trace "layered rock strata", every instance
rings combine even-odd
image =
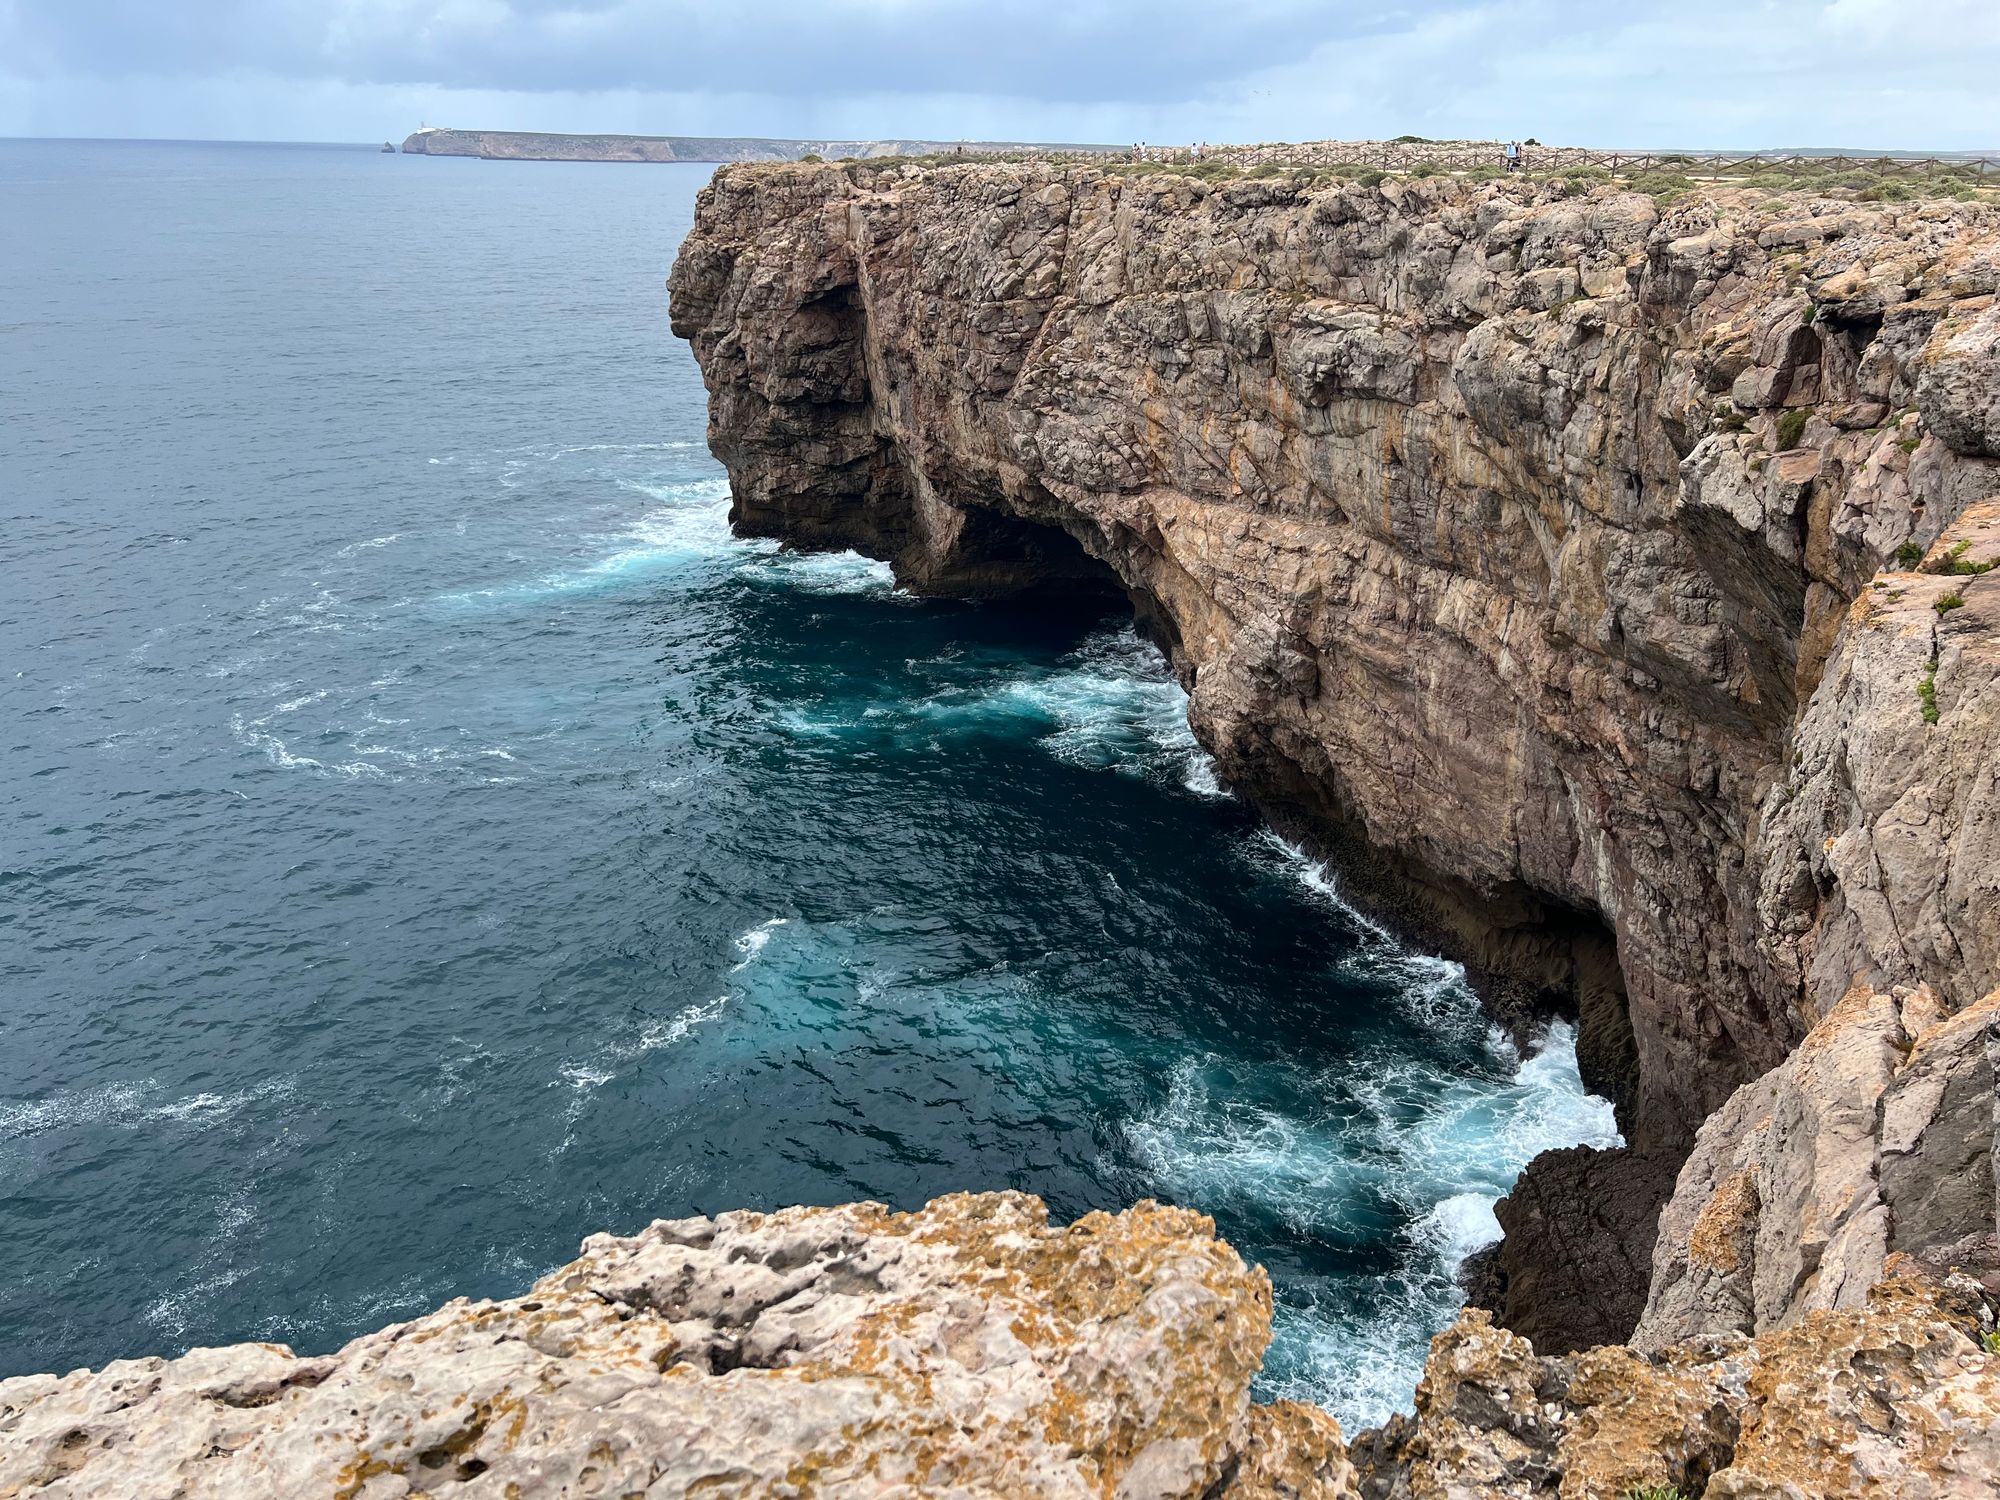
[[[1355,897],[1466,961],[1501,1010],[1565,1004],[1579,1010],[1585,1079],[1613,1099],[1637,1155],[1590,1164],[1593,1189],[1648,1203],[1609,1224],[1553,1224],[1539,1247],[1503,1249],[1503,1281],[1612,1253],[1645,1267],[1656,1204],[1704,1119],[1784,1058],[1856,980],[1927,987],[1950,1010],[1989,992],[2000,950],[1990,653],[2000,584],[1975,570],[2000,556],[1984,501],[2000,493],[2000,212],[1983,205],[1876,206],[1726,192],[1663,206],[1634,193],[1389,179],[1376,187],[1123,176],[1033,165],[726,168],[704,195],[671,281],[674,328],[691,340],[711,392],[711,442],[729,469],[741,528],[890,557],[907,587],[977,592],[1115,580],[1191,688],[1191,721],[1229,783],[1333,856]],[[1583,1344],[1638,1316],[1644,1286],[1548,1340]]]
[[[1993,1313],[1974,1287],[1933,1276],[1884,1282],[1863,1310],[1811,1313],[1782,1334],[1701,1340],[1647,1357],[1617,1346],[1550,1360],[1473,1310],[1435,1343],[1414,1413],[1347,1445],[1334,1419],[1310,1405],[1252,1405],[1248,1388],[1269,1334],[1270,1288],[1194,1214],[1151,1204],[1053,1229],[1038,1199],[1002,1194],[944,1198],[911,1215],[870,1204],[659,1222],[632,1238],[593,1237],[578,1259],[506,1302],[458,1302],[314,1358],[254,1343],[0,1382],[0,1497],[259,1500],[288,1495],[367,1500],[435,1493],[514,1500],[561,1496],[1117,1496],[1129,1500],[1401,1500],[1405,1497],[1623,1497],[1648,1484],[1713,1496],[1956,1496],[1989,1493],[2000,1476],[2000,1356],[1984,1348]]]
[[[1954,1014],[1942,1007],[1928,986],[1877,991],[1863,981],[1838,1003],[1780,1068],[1741,1089],[1703,1128],[1662,1220],[1647,1305],[1632,1341],[1651,1349],[1699,1335],[1789,1326],[1806,1310],[1861,1307],[1890,1255],[1904,1251],[1945,1267],[2000,1268],[1995,1252],[1994,1173],[1995,1062],[2000,1059],[2000,990]]]

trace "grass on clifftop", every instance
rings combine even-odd
[[[1119,154],[1023,150],[1002,152],[950,152],[843,160],[832,164],[858,179],[891,169],[1010,164],[1087,167],[1105,176],[1124,178],[1175,177],[1217,185],[1244,179],[1283,181],[1307,189],[1350,183],[1373,188],[1394,175],[1414,180],[1445,179],[1471,183],[1503,181],[1557,188],[1566,197],[1584,197],[1601,187],[1648,194],[1662,209],[1693,191],[1716,188],[1748,188],[1774,196],[1802,194],[1863,203],[1893,203],[1942,200],[2000,202],[2000,179],[1968,165],[1947,166],[1927,174],[1874,171],[1791,162],[1737,176],[1702,177],[1691,159],[1682,166],[1667,157],[1660,166],[1619,173],[1592,166],[1558,166],[1507,173],[1498,163],[1457,169],[1423,162],[1401,171],[1348,162],[1333,163],[1273,160],[1246,167],[1213,156],[1197,162],[1183,155],[1138,161]]]

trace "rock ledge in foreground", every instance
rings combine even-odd
[[[948,1196],[911,1215],[870,1203],[657,1222],[632,1238],[593,1236],[578,1259],[506,1302],[455,1301],[425,1317],[361,1337],[331,1356],[299,1357],[280,1345],[249,1344],[0,1382],[0,1497],[390,1497],[439,1491],[475,1497],[872,1494],[1133,1495],[1351,1495],[1338,1424],[1311,1406],[1252,1408],[1248,1389],[1270,1335],[1269,1279],[1216,1239],[1209,1218],[1150,1203],[1053,1229],[1038,1198],[1008,1193]]]

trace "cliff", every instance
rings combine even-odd
[[[1973,1496],[2000,1482],[2000,1356],[1984,1346],[1992,1311],[1962,1280],[1894,1277],[1858,1313],[1817,1312],[1765,1338],[1699,1341],[1646,1359],[1620,1347],[1546,1359],[1475,1311],[1436,1341],[1413,1415],[1347,1444],[1333,1418],[1297,1403],[1253,1406],[1247,1390],[1269,1333],[1270,1288],[1194,1214],[1150,1204],[1052,1229],[1038,1199],[1000,1194],[945,1198],[912,1215],[870,1204],[659,1222],[632,1238],[593,1237],[579,1258],[507,1302],[458,1302],[316,1358],[257,1343],[0,1382],[0,1497],[175,1496],[185,1500],[318,1496],[365,1500],[442,1492],[477,1497],[922,1495],[1327,1500],[1445,1497],[1626,1497],[1644,1485],[1715,1496]]]
[[[1195,1213],[1150,1204],[1053,1228],[1038,1200],[1011,1194],[661,1222],[630,1238],[599,1237],[519,1299],[451,1305],[319,1357],[256,1344],[0,1382],[0,1500],[16,1496],[799,1495],[851,1493],[1403,1500],[1988,1495],[2000,1486],[2000,1251],[1994,1242],[2000,950],[2000,212],[1977,204],[1865,204],[1726,191],[1679,200],[1534,183],[1228,181],[1051,165],[725,169],[705,196],[672,280],[673,319],[700,359],[741,528],[889,556],[909,587],[982,594],[1120,587],[1190,685],[1192,722],[1234,787],[1334,857],[1356,897],[1467,958],[1500,1015],[1576,1009],[1590,1078],[1618,1102],[1634,1150],[1542,1157],[1501,1211],[1509,1235],[1477,1306],[1435,1341],[1413,1413],[1349,1440],[1323,1411],[1248,1394],[1269,1331],[1270,1289]]]
[[[1926,989],[1942,1016],[1967,1009],[2000,983],[1994,680],[1999,546],[1985,502],[2000,490],[2000,211],[1979,203],[1870,204],[1728,190],[1678,200],[1556,182],[1227,180],[1033,164],[725,168],[706,192],[671,279],[673,326],[692,343],[711,392],[711,443],[730,471],[739,528],[889,557],[910,588],[983,593],[1116,582],[1190,687],[1192,724],[1230,784],[1332,857],[1355,898],[1467,961],[1500,1014],[1577,1009],[1586,1079],[1616,1102],[1632,1151],[1545,1158],[1524,1179],[1488,1294],[1513,1323],[1555,1348],[1624,1336],[1642,1309],[1658,1208],[1705,1120],[1788,1056],[1854,984]]]
[[[999,144],[908,140],[857,141],[724,137],[562,134],[425,127],[405,137],[402,153],[504,160],[606,162],[695,162],[706,163],[797,161],[810,154],[831,160],[922,155],[952,151],[980,152],[1033,149]],[[1039,148],[1080,153],[1105,149],[1083,146]]]

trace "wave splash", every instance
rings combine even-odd
[[[1451,1322],[1463,1301],[1456,1277],[1467,1257],[1501,1237],[1494,1207],[1533,1157],[1550,1148],[1622,1145],[1609,1103],[1586,1092],[1577,1068],[1574,1027],[1555,1021],[1524,1058],[1486,1018],[1457,963],[1411,952],[1345,901],[1328,872],[1274,835],[1265,834],[1256,846],[1353,930],[1358,944],[1343,966],[1343,978],[1377,991],[1426,1042],[1420,1057],[1385,1040],[1332,1073],[1282,1068],[1248,1086],[1211,1054],[1182,1058],[1173,1066],[1163,1102],[1125,1127],[1126,1141],[1149,1176],[1175,1198],[1240,1222],[1282,1224],[1293,1236],[1338,1249],[1394,1240],[1393,1268],[1335,1278],[1281,1277],[1272,1341],[1260,1382],[1261,1399],[1303,1399],[1329,1407],[1350,1429],[1375,1425],[1409,1404],[1432,1337]]]
[[[1227,798],[1213,764],[1188,727],[1188,697],[1156,649],[1128,625],[1096,633],[1053,666],[1037,672],[1012,672],[1000,680],[949,680],[967,670],[953,653],[909,665],[949,681],[928,695],[877,703],[847,714],[788,711],[779,718],[797,736],[826,740],[859,730],[930,740],[950,734],[1031,734],[1055,757],[1077,766],[1175,782],[1202,798]],[[888,575],[865,572],[876,565],[857,558],[840,574],[864,590],[888,592]]]
[[[736,553],[775,549],[776,544],[738,538],[731,532],[728,520],[729,485],[725,478],[711,477],[676,483],[620,480],[617,488],[657,502],[659,507],[642,514],[617,531],[585,541],[601,554],[590,560],[550,571],[532,579],[443,594],[438,601],[448,607],[466,608],[519,606],[563,596],[606,591]]]

